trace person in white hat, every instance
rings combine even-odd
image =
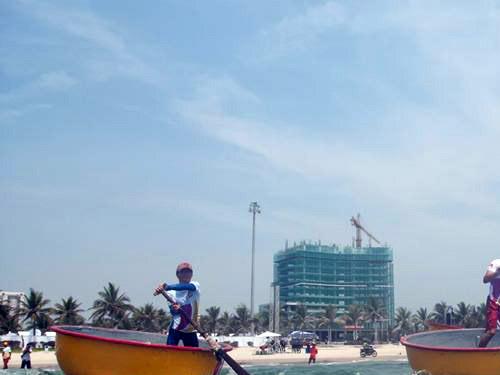
[[[5,341],[3,343],[2,355],[3,363],[3,369],[8,369],[8,363],[10,360],[12,351],[10,345],[9,347],[9,342]]]

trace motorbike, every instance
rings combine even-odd
[[[365,358],[363,357],[370,356],[377,357],[377,351],[371,346],[367,346],[369,347],[364,347],[360,349],[360,357]]]

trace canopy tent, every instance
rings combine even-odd
[[[0,336],[1,341],[14,341],[21,342],[21,336],[18,335],[9,331],[8,334],[7,334]]]
[[[267,331],[262,333],[258,335],[256,336],[258,337],[277,337],[281,336],[280,334],[269,331]]]

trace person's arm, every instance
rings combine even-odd
[[[483,278],[483,283],[485,283],[486,284],[491,282],[491,281],[499,276],[500,276],[500,268],[496,268],[493,264],[490,264]]]
[[[196,286],[192,283],[181,283],[168,285],[166,282],[164,285],[164,289],[168,291],[169,290],[183,291],[182,290],[194,291],[196,290]]]

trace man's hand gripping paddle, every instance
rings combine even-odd
[[[209,346],[216,356],[225,360],[228,365],[239,375],[250,375],[247,371],[225,352],[218,344],[218,343],[205,332],[201,328],[198,324],[191,320],[191,318],[181,309],[177,310],[189,323],[194,329],[198,331],[201,335],[207,342]],[[167,294],[165,290],[162,290],[161,293],[171,304],[177,303]],[[154,295],[159,295],[155,291]]]

